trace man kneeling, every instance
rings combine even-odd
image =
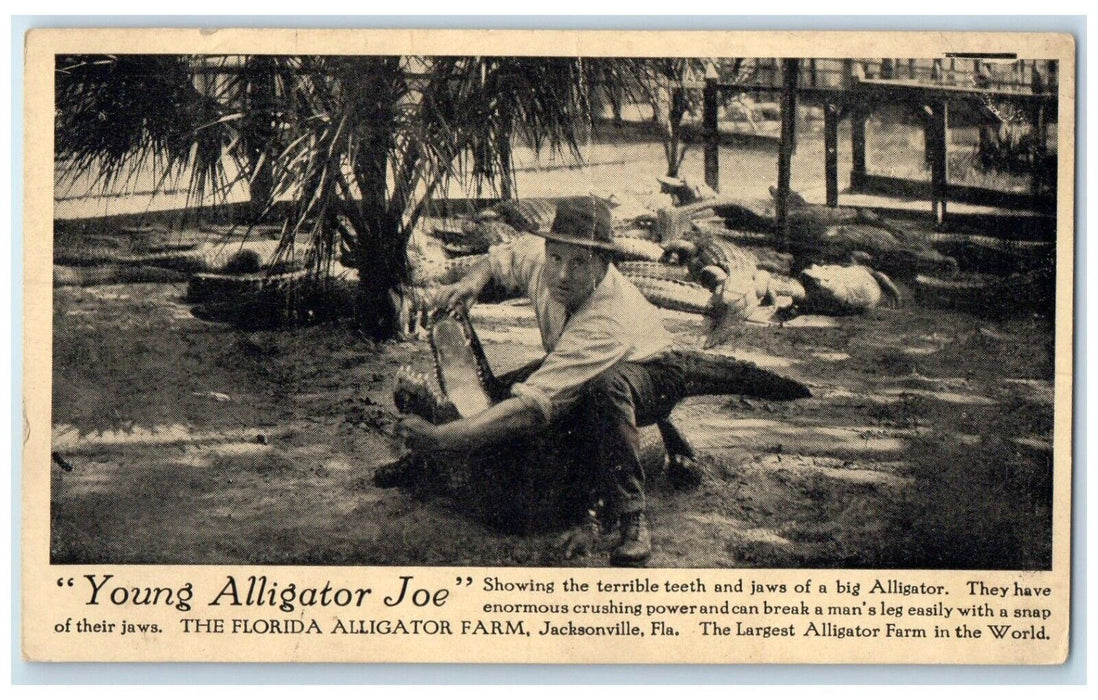
[[[638,426],[664,419],[682,397],[685,377],[671,350],[672,338],[662,325],[657,311],[612,264],[611,214],[603,202],[593,197],[568,198],[559,204],[550,230],[523,237],[511,245],[493,249],[487,258],[458,283],[441,289],[440,305],[450,308],[462,304],[470,307],[486,284],[493,279],[508,287],[525,289],[534,307],[546,355],[541,361],[500,378],[510,395],[478,415],[437,426],[415,416],[405,418],[401,426],[409,447],[417,451],[466,450],[498,442],[566,421],[581,433],[574,438],[584,447],[609,516],[619,522],[620,538],[610,557],[613,564],[643,564],[650,556],[651,544],[645,516],[645,475],[641,464]]]

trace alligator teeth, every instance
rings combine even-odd
[[[417,372],[406,366],[402,366],[397,370],[394,392],[394,404],[401,413],[417,415],[435,424],[451,421],[458,417],[456,409],[453,404],[446,396],[435,389],[432,382],[425,373]]]

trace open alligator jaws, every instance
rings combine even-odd
[[[453,496],[495,527],[525,532],[562,525],[581,517],[590,498],[573,472],[563,446],[574,441],[552,429],[490,447],[459,454],[427,455],[407,454],[397,463],[408,476],[403,483],[418,491]],[[393,401],[401,412],[415,414],[437,424],[475,415],[493,405],[492,397],[503,394],[468,318],[461,312],[436,314],[430,330],[435,378],[403,368],[398,372]],[[773,400],[792,400],[811,396],[806,385],[732,357],[688,349],[675,349],[678,363],[685,369],[685,395],[734,394]],[[641,460],[647,474],[656,474],[668,464],[668,454],[694,457],[693,448],[669,420],[641,428]]]

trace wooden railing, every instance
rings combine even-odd
[[[795,110],[798,99],[824,106],[824,162],[827,205],[838,205],[838,123],[843,119],[851,119],[852,168],[849,188],[856,193],[888,193],[928,197],[935,220],[943,224],[948,200],[1051,212],[1056,198],[1048,195],[1043,168],[1033,167],[1031,194],[1021,195],[976,187],[959,187],[948,182],[949,107],[962,102],[988,104],[1005,101],[1022,109],[1037,132],[1035,140],[1038,157],[1047,151],[1048,123],[1057,121],[1057,63],[1050,61],[1013,61],[1008,64],[992,63],[976,58],[945,58],[941,59],[783,59],[784,69],[777,59],[758,59],[750,83],[723,82],[715,78],[685,86],[702,90],[704,111],[702,120],[706,183],[717,190],[719,179],[719,142],[717,107],[721,95],[745,94],[783,96],[783,119],[779,149],[779,192],[788,190],[789,158],[795,144],[795,120],[784,115],[785,110]],[[872,110],[879,105],[900,105],[910,110],[923,125],[931,183],[870,175],[866,169],[866,123]]]

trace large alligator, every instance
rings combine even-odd
[[[284,247],[276,240],[208,243],[190,246],[173,247],[163,251],[138,254],[120,253],[117,249],[105,248],[59,249],[54,256],[54,286],[108,284],[147,281],[177,281],[177,275],[155,275],[150,272],[153,268],[184,273],[208,273],[253,274],[263,271],[278,274],[303,268],[309,251],[305,246]]]
[[[920,273],[953,274],[959,269],[956,260],[935,250],[924,235],[864,209],[848,207],[831,207],[809,203],[798,196],[791,199],[788,214],[789,237],[787,242],[789,249],[803,261],[798,267],[806,267],[812,264],[840,263],[850,259],[851,255],[858,252],[868,255],[873,268],[899,278],[909,279]],[[774,236],[784,235],[774,229]]]
[[[489,407],[501,392],[481,344],[467,315],[460,311],[435,313],[429,333],[437,389],[431,386],[425,375],[417,375],[406,367],[401,369],[394,394],[394,402],[404,412],[414,412],[437,423],[474,415]],[[727,355],[684,348],[673,348],[676,364],[684,368],[684,396],[736,394],[754,398],[783,401],[809,398],[811,393],[805,384]]]
[[[955,259],[962,270],[993,273],[1000,275],[1028,272],[1053,265],[1055,260],[1055,244],[1048,241],[1018,240],[960,233],[927,232],[926,236],[932,246],[937,250]]]
[[[702,234],[689,239],[680,239],[666,244],[668,256],[686,264],[682,265],[623,263],[619,265],[623,273],[651,303],[659,307],[705,315],[714,320],[706,341],[707,348],[729,341],[741,322],[751,317],[760,306],[778,307],[780,299],[784,297],[786,305],[804,298],[805,290],[799,282],[783,275],[770,273],[760,267],[754,254],[722,238]]]
[[[378,485],[405,485],[422,492],[440,492],[454,497],[494,526],[525,532],[569,524],[580,518],[591,505],[591,485],[582,481],[572,470],[565,447],[575,442],[552,430],[470,453],[428,456],[408,454],[374,473]],[[393,400],[400,412],[415,414],[437,424],[476,414],[491,406],[494,398],[505,393],[493,374],[477,336],[465,313],[437,313],[429,330],[435,379],[403,367],[398,373]],[[733,394],[784,401],[810,397],[810,392],[804,384],[728,356],[685,349],[675,349],[677,363],[684,368],[684,395]],[[693,448],[672,423],[665,421],[641,429],[642,464],[652,476],[669,464],[668,455],[695,458]]]
[[[727,342],[740,321],[751,316],[760,305],[783,306],[795,304],[799,311],[832,315],[843,315],[863,313],[882,304],[898,306],[902,299],[900,291],[887,275],[857,262],[866,262],[867,255],[855,253],[846,265],[811,265],[803,270],[796,279],[762,270],[752,252],[719,235],[697,234],[689,238],[667,244],[668,250],[686,261],[685,266],[626,263],[621,265],[623,271],[648,300],[660,307],[707,315],[715,320],[706,346]]]
[[[863,313],[877,307],[883,302],[891,306],[898,306],[902,300],[900,292],[893,282],[884,273],[859,265],[812,265],[801,272],[800,278],[805,290],[804,298],[798,302],[798,308],[803,311],[827,315],[843,315]]]
[[[860,208],[823,206],[810,203],[792,192],[788,210],[789,238],[776,226],[774,199],[748,198],[723,195],[662,212],[656,227],[665,243],[705,227],[698,221],[714,215],[721,217],[731,236],[740,231],[754,243],[787,246],[797,258],[796,268],[801,268],[820,263],[837,263],[849,260],[852,253],[860,251],[870,256],[874,268],[900,278],[910,278],[920,273],[951,274],[957,270],[957,261],[935,250],[930,237]]]

